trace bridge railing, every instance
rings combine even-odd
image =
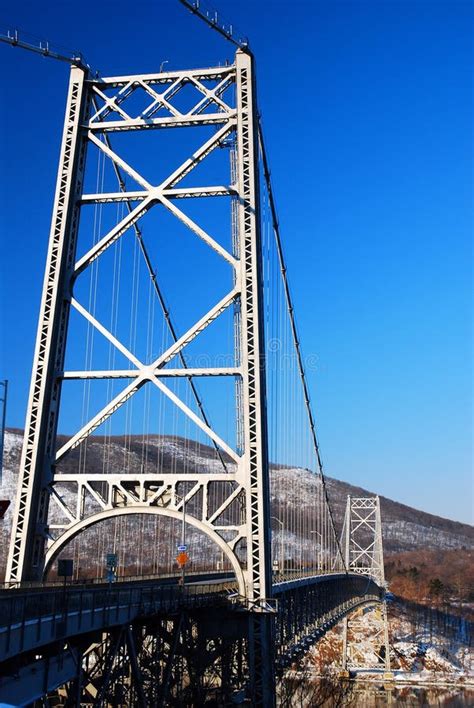
[[[159,573],[132,575],[118,575],[111,584],[106,577],[82,578],[71,579],[65,584],[63,579],[43,581],[35,581],[9,582],[0,583],[0,597],[1,591],[16,590],[24,590],[58,588],[82,587],[113,586],[120,584],[143,582],[176,583],[178,579],[182,577],[182,571],[170,573]],[[186,571],[185,578],[193,582],[220,579],[231,579],[235,576],[229,571],[204,572],[203,570],[193,570],[191,571]]]
[[[123,587],[116,585],[96,587],[83,587],[51,588],[9,591],[0,594],[0,662],[11,656],[71,634],[79,634],[99,627],[115,626],[140,616],[172,612],[182,607],[188,608],[208,606],[226,602],[232,587],[228,581],[216,581],[188,585],[148,583],[131,583]]]

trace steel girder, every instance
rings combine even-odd
[[[253,700],[249,678],[249,613],[234,611],[216,606],[212,612],[182,609],[168,614],[138,619],[122,625],[107,627],[100,631],[54,643],[40,656],[30,656],[30,662],[19,663],[15,668],[6,668],[0,683],[0,699],[8,702],[21,698],[21,704],[30,703],[39,698],[60,698],[65,706],[93,705],[98,706],[190,706],[203,705],[210,700],[218,700],[220,704],[231,704],[237,694]]]
[[[325,576],[307,582],[283,583],[276,587],[275,596],[278,601],[279,612],[276,621],[276,641],[277,655],[276,662],[277,672],[280,673],[296,659],[303,654],[329,629],[340,621],[343,617],[356,608],[369,603],[380,602],[383,591],[373,579],[368,579],[355,574],[337,574]]]

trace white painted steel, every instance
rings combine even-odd
[[[40,578],[55,555],[75,535],[93,523],[122,514],[153,513],[174,517],[182,512],[181,506],[191,499],[203,498],[195,519],[186,511],[186,518],[215,541],[227,555],[239,581],[239,591],[257,608],[264,608],[271,591],[270,582],[268,490],[268,462],[266,430],[262,324],[257,120],[252,57],[238,50],[234,66],[93,80],[77,67],[72,68],[57,189],[26,428],[17,506],[7,576],[9,582]],[[145,364],[73,294],[76,278],[156,204],[163,206],[232,267],[233,288],[150,364]],[[98,481],[91,473],[67,475],[56,472],[56,465],[87,438],[143,386],[155,386],[214,442],[231,461],[225,474],[166,475],[103,474]],[[112,148],[108,139],[99,139],[100,133],[216,124],[216,132],[158,185],[152,184]],[[242,434],[237,452],[228,445],[206,420],[195,412],[164,383],[164,378],[233,376],[237,380],[236,397]],[[56,426],[63,380],[128,379],[128,383],[56,451]],[[131,369],[65,371],[64,353],[70,307],[130,362]],[[236,364],[228,367],[164,368],[230,306],[235,308]],[[175,204],[177,199],[229,196],[233,197],[234,251],[230,253]],[[84,254],[76,256],[76,239],[80,209],[83,204],[127,201],[128,213]],[[183,188],[180,182],[230,136],[236,137],[235,159],[228,185]],[[92,143],[118,174],[125,173],[140,189],[126,192],[120,179],[120,192],[84,193],[82,181],[87,145]],[[195,105],[184,113],[172,101],[189,84],[198,92]],[[228,492],[216,510],[207,507],[211,485],[228,481]],[[138,116],[127,107],[127,99],[138,89],[148,95],[149,103]],[[54,524],[55,538],[51,537],[46,518],[50,501],[59,508],[64,521]],[[238,500],[242,509],[240,524],[228,522],[224,514]],[[65,502],[58,485],[73,485],[76,503]],[[87,516],[84,496],[89,495],[100,508],[98,515]],[[177,486],[182,481],[194,483],[182,502],[178,501]],[[225,90],[235,87],[236,105],[231,107],[225,99]],[[217,82],[213,89],[204,83],[211,78]],[[236,551],[239,544],[246,549],[246,556]],[[100,494],[93,481],[103,482]]]

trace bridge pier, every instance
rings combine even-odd
[[[275,675],[274,666],[275,616],[270,613],[250,613],[248,622],[249,626],[248,634],[249,638],[249,667],[250,695],[253,705],[265,708],[273,708],[275,704]]]

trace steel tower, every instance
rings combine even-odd
[[[260,213],[258,179],[258,145],[254,61],[249,51],[237,50],[234,65],[205,69],[94,79],[83,66],[72,66],[27,413],[16,508],[6,577],[11,583],[43,578],[65,544],[88,527],[106,519],[130,513],[159,514],[179,520],[182,508],[191,499],[201,499],[198,513],[186,515],[189,523],[209,536],[229,559],[238,581],[240,595],[247,600],[250,613],[249,633],[250,661],[256,704],[271,705],[271,590],[268,496],[268,469],[260,248]],[[120,340],[75,299],[75,280],[150,209],[159,206],[175,216],[232,267],[234,287],[165,351],[150,365],[139,361]],[[183,478],[178,474],[157,475],[153,481],[148,474],[134,474],[132,479],[123,470],[100,475],[101,493],[93,490],[101,510],[91,515],[83,501],[96,481],[91,475],[58,473],[57,464],[144,386],[156,387],[236,463],[231,473],[186,475],[194,484],[184,500],[176,491]],[[145,130],[182,129],[200,125],[216,126],[214,135],[160,184],[151,184],[111,148],[110,135]],[[165,385],[166,377],[234,376],[240,408],[238,437],[242,447],[234,451],[203,418],[197,415]],[[62,383],[67,379],[99,379],[131,379],[129,384],[58,449],[57,440]],[[130,369],[126,371],[64,371],[69,318],[72,308],[129,359]],[[173,369],[165,366],[228,308],[235,310],[236,366],[223,368]],[[234,247],[231,253],[175,205],[179,198],[231,196],[234,216]],[[127,202],[128,213],[86,253],[77,253],[79,221],[83,205],[88,203]],[[230,137],[235,141],[233,174],[228,185],[193,188],[180,186],[181,180]],[[88,194],[83,187],[88,148],[93,143],[121,174],[127,175],[138,184],[141,190],[128,193],[122,180],[116,192]],[[218,510],[211,513],[206,502],[211,484],[228,481],[229,494]],[[68,518],[53,538],[48,527],[48,509],[52,498]],[[196,103],[186,112],[173,105],[173,99],[189,85],[197,92]],[[126,104],[137,90],[147,93],[148,106],[136,115]],[[68,505],[54,490],[58,483],[69,484],[75,491],[76,504]],[[225,512],[238,499],[243,513],[239,523],[227,519]],[[235,105],[221,97],[229,85],[235,87]]]
[[[385,589],[385,582],[380,501],[378,496],[361,498],[348,496],[344,525],[345,537],[345,559],[348,572],[358,573],[374,579],[379,587]],[[371,668],[376,668],[365,655],[356,638],[358,634],[363,636],[364,632],[370,631],[370,638],[373,649],[373,654],[377,663],[383,665],[387,678],[391,678],[390,669],[390,653],[386,602],[384,598],[381,603],[375,603],[363,617],[365,610],[359,609],[352,615],[344,617],[343,630],[343,671]]]

